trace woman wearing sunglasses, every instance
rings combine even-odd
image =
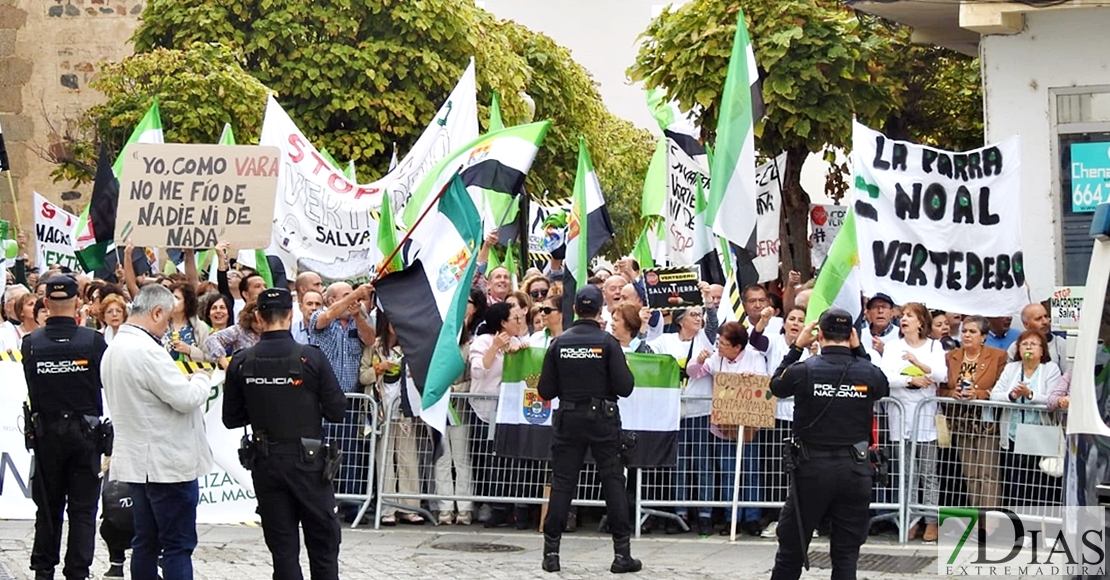
[[[553,294],[548,296],[539,303],[538,310],[543,318],[544,328],[532,334],[528,342],[530,347],[547,348],[553,339],[562,333],[562,313],[560,307],[562,300],[562,295]]]
[[[532,301],[538,303],[546,299],[550,292],[550,283],[545,277],[533,277],[526,280],[523,285],[523,291],[531,297]]]

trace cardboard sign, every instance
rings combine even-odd
[[[264,248],[270,244],[274,206],[277,189],[279,151],[277,147],[173,144],[133,144],[127,148],[121,180],[115,239],[122,241],[130,237],[134,245],[170,248],[212,248],[220,242],[229,242],[233,247]]]
[[[670,310],[690,308],[703,305],[702,296],[698,287],[699,279],[697,266],[678,266],[644,269],[644,278],[649,308],[657,310]]]
[[[713,397],[712,402],[711,423],[715,425],[728,426],[763,427],[774,427],[776,399],[772,394],[769,387],[770,378],[766,376],[746,375],[735,373],[720,372],[714,374]]]
[[[1050,301],[1051,317],[1053,330],[1065,332],[1072,330],[1078,331],[1085,292],[1085,286],[1068,286],[1064,287],[1057,287]]]

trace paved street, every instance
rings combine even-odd
[[[561,578],[568,579],[613,577],[607,570],[612,557],[609,538],[580,531],[564,537],[562,553],[563,572],[554,577],[539,571],[542,536],[536,532],[488,531],[477,525],[465,528],[428,526],[420,528],[401,527],[388,530],[344,529],[340,568],[343,579],[386,578],[419,574],[428,578],[481,579]],[[637,577],[716,580],[768,579],[775,551],[774,541],[751,539],[731,544],[724,538],[699,539],[694,535],[670,536],[655,534],[633,542],[633,554],[643,560],[646,568]],[[234,580],[270,578],[270,562],[260,528],[245,526],[206,526],[199,526],[200,544],[193,558],[197,580]],[[34,525],[28,521],[0,521],[0,566],[0,578],[31,579],[27,566]],[[935,556],[935,547],[914,544],[904,547],[884,542],[874,542],[864,547],[867,554],[901,556]],[[860,571],[860,579],[893,579],[936,578],[932,565],[917,575]],[[462,552],[443,549],[451,544],[476,544],[509,546],[514,552]],[[98,578],[107,568],[107,553],[102,542],[98,542],[94,571]],[[805,579],[829,578],[830,570],[815,568],[801,577]],[[828,551],[826,538],[814,541],[813,551]],[[307,560],[302,550],[302,563],[307,576]]]

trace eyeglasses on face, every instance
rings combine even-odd
[[[545,298],[548,294],[549,289],[535,289],[530,291],[529,294],[533,299],[538,299]]]
[[[1043,348],[1041,343],[1036,341],[1026,341],[1018,344],[1022,348]]]
[[[551,307],[543,307],[539,308],[540,313],[541,312],[545,315],[549,315],[553,313],[558,311],[558,309]]]

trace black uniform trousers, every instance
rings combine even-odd
[[[68,418],[61,418],[44,426],[42,434],[37,440],[34,457],[35,467],[31,480],[32,497],[37,507],[34,539],[31,557],[31,570],[52,571],[58,563],[62,536],[63,512],[68,514],[68,539],[63,571],[65,578],[87,578],[93,560],[95,544],[95,523],[100,487],[99,471],[100,461],[95,443],[85,436],[84,419],[79,415]]]
[[[553,470],[552,485],[547,514],[543,528],[546,536],[560,537],[566,527],[567,515],[575,494],[587,451],[591,452],[597,466],[607,511],[609,529],[614,537],[628,537],[631,531],[627,497],[625,487],[626,483],[620,458],[621,444],[621,426],[619,414],[612,417],[603,417],[599,409],[594,418],[588,418],[589,406],[571,411],[560,409],[556,410],[553,418],[554,434],[551,465]]]
[[[867,538],[869,526],[869,505],[874,471],[867,458],[859,462],[850,455],[850,448],[833,452],[810,450],[809,460],[800,458],[795,472],[798,504],[791,492],[780,515],[777,531],[779,545],[771,580],[797,580],[801,575],[804,553],[814,530],[826,515],[831,522],[830,555],[833,568],[831,580],[855,580],[860,548]],[[800,532],[795,509],[799,503],[802,526]]]
[[[324,461],[320,458],[310,464],[301,458],[298,443],[271,444],[269,457],[258,457],[251,472],[266,544],[272,555],[275,580],[303,580],[303,575],[299,561],[300,545],[298,523],[303,527],[312,580],[338,580],[338,558],[341,534],[332,484],[323,482]]]

